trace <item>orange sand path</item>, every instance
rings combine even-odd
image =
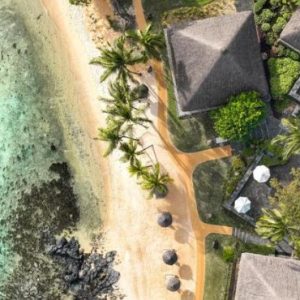
[[[173,167],[178,169],[182,175],[183,182],[180,183],[185,185],[187,192],[186,197],[181,201],[186,201],[189,208],[189,212],[192,224],[197,241],[197,267],[195,299],[203,299],[205,274],[205,238],[212,233],[225,234],[232,235],[232,228],[225,226],[218,226],[204,223],[199,219],[192,180],[192,175],[196,166],[207,161],[227,157],[231,155],[231,147],[221,147],[195,153],[187,153],[179,152],[173,145],[171,141],[168,129],[167,118],[168,93],[166,88],[166,84],[164,78],[164,72],[162,63],[157,61],[153,61],[152,64],[156,77],[158,91],[157,92],[159,100],[158,105],[158,112],[157,129],[164,146],[174,161],[174,165]],[[139,28],[142,29],[146,27],[146,22],[142,5],[141,0],[133,0],[135,10],[136,20]]]

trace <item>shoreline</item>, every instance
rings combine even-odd
[[[127,170],[127,166],[119,161],[120,155],[117,150],[109,158],[103,158],[102,154],[105,148],[105,144],[101,142],[92,140],[97,134],[97,128],[104,125],[105,118],[101,110],[104,104],[96,101],[98,95],[107,96],[107,82],[100,84],[98,79],[102,68],[88,65],[89,60],[99,54],[91,40],[91,35],[85,25],[81,8],[70,8],[66,0],[42,0],[58,30],[59,36],[66,46],[69,56],[69,62],[77,84],[80,97],[74,109],[79,112],[79,121],[92,139],[88,145],[91,149],[95,163],[95,170],[99,170],[102,181],[102,193],[101,214],[103,225],[104,239],[104,248],[108,250],[114,249],[118,252],[116,270],[121,273],[119,284],[121,292],[130,300],[174,299],[195,299],[196,295],[200,295],[199,290],[203,284],[204,271],[198,268],[203,267],[205,235],[215,231],[227,233],[231,230],[226,228],[207,225],[201,222],[195,208],[192,181],[189,173],[196,164],[228,154],[226,149],[213,149],[206,152],[193,154],[177,153],[169,143],[167,129],[164,115],[165,109],[159,110],[163,104],[160,98],[166,92],[157,81],[156,74],[148,74],[145,70],[141,79],[148,85],[150,93],[150,107],[146,115],[153,121],[153,125],[146,130],[142,129],[138,131],[143,146],[153,145],[159,154],[158,158],[164,170],[168,171],[174,182],[167,197],[163,200],[147,199],[147,194],[143,192],[137,184],[135,179],[130,177]],[[179,293],[169,292],[165,287],[166,276],[171,274],[180,276],[181,282],[181,288]],[[178,265],[168,266],[163,263],[161,256],[165,249],[176,249],[179,257]],[[173,216],[174,221],[171,228],[160,228],[156,222],[158,212],[169,211]]]

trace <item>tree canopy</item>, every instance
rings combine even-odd
[[[258,126],[261,121],[265,118],[266,114],[266,105],[261,99],[260,95],[256,92],[252,91],[253,92],[244,92],[236,96],[234,96],[229,99],[229,103],[225,106],[212,112],[211,116],[214,122],[214,127],[218,135],[225,139],[239,141],[244,140],[248,138],[251,131]]]
[[[300,179],[300,168],[290,171],[293,178],[288,185],[281,184],[278,180],[274,179],[271,182],[271,186],[274,188],[275,192],[273,196],[268,199],[274,208],[275,209],[264,210],[262,216],[258,221],[256,225],[256,230],[263,238],[267,238],[276,243],[281,241],[286,237],[290,243],[294,248],[297,256],[300,256]]]

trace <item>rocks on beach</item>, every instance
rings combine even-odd
[[[98,299],[97,297],[102,295],[113,294],[115,285],[119,279],[120,275],[118,272],[113,269],[113,264],[115,259],[116,253],[114,250],[103,255],[96,252],[96,250],[89,254],[84,254],[80,247],[79,243],[73,236],[69,241],[63,237],[50,244],[47,250],[48,254],[53,258],[53,260],[62,266],[62,276],[68,290],[78,299]]]

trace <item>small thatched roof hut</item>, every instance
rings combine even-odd
[[[180,289],[181,283],[178,277],[176,276],[172,276],[167,280],[166,284],[166,288],[170,291],[174,292]]]
[[[171,225],[173,220],[172,215],[168,212],[163,212],[158,216],[157,223],[162,227],[167,227]]]
[[[178,259],[178,258],[177,254],[175,250],[166,250],[163,254],[163,256],[162,257],[165,264],[172,265],[176,263]]]
[[[252,12],[247,11],[234,14],[204,19],[182,24],[173,25],[165,30],[165,34],[169,59],[173,80],[179,115],[184,116],[196,113],[204,112],[218,107],[227,103],[229,97],[244,91],[256,91],[260,93],[265,100],[270,99],[268,86],[262,62],[259,44],[259,40]]]
[[[288,47],[299,53],[300,53],[300,8],[298,8],[291,18],[287,25],[285,27],[280,36],[280,42],[281,42]]]

